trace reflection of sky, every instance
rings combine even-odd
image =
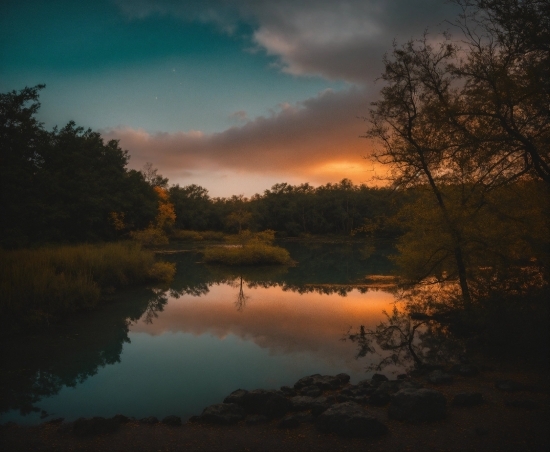
[[[213,285],[207,295],[199,297],[183,296],[178,299],[170,298],[164,309],[151,325],[140,321],[131,327],[130,335],[131,343],[124,345],[120,363],[99,369],[97,374],[73,388],[64,388],[56,395],[42,400],[37,405],[53,416],[69,419],[84,416],[111,416],[118,413],[139,417],[154,415],[160,418],[170,414],[188,416],[200,413],[205,406],[222,401],[224,397],[237,388],[253,389],[258,388],[274,389],[284,385],[292,385],[301,377],[315,373],[328,374],[349,373],[355,382],[367,377],[364,370],[367,364],[364,360],[355,360],[355,345],[340,340],[350,326],[356,327],[363,324],[371,328],[380,321],[382,309],[389,309],[393,296],[382,291],[363,294],[353,290],[346,297],[311,293],[302,295],[279,288],[244,288],[245,295],[249,297],[243,310],[238,311],[235,304],[239,288],[228,285]],[[3,417],[3,422],[14,420],[20,423],[38,423],[38,413],[21,418],[12,412]]]

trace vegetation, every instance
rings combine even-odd
[[[0,251],[0,290],[2,294],[0,305],[0,317],[7,323],[45,324],[66,313],[94,307],[105,299],[104,295],[120,287],[152,281],[168,282],[175,275],[175,264],[156,261],[152,252],[143,250],[138,244],[126,242],[112,244],[67,246],[29,250]]]
[[[248,231],[243,231],[234,238],[229,238],[234,244],[223,246],[212,246],[205,249],[203,258],[205,262],[235,266],[262,265],[291,265],[293,262],[287,249],[272,245],[275,233],[269,230],[258,233],[251,233]]]
[[[458,40],[445,33],[439,41],[428,36],[394,47],[392,54],[385,58],[384,86],[379,101],[373,104],[367,137],[376,139],[380,146],[374,158],[391,166],[391,180],[395,189],[414,192],[413,199],[402,207],[397,217],[405,232],[398,240],[399,255],[395,258],[405,275],[416,285],[403,295],[404,309],[392,313],[376,330],[356,332],[348,337],[361,343],[360,353],[373,352],[373,341],[393,359],[398,360],[403,349],[417,365],[442,356],[422,356],[422,349],[433,352],[451,339],[462,339],[461,352],[468,350],[467,344],[488,342],[487,331],[509,350],[511,341],[539,351],[546,363],[548,354],[547,339],[550,251],[550,177],[550,122],[549,47],[550,27],[548,3],[537,0],[455,0],[463,9],[455,24],[461,34]]]

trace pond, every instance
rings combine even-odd
[[[185,419],[202,411],[207,405],[220,402],[235,389],[276,389],[283,385],[292,385],[301,377],[316,373],[327,374],[348,373],[354,382],[367,378],[367,358],[357,359],[356,344],[342,340],[349,329],[363,325],[373,328],[382,318],[382,309],[391,310],[394,296],[388,287],[367,285],[366,275],[390,274],[392,268],[385,248],[375,250],[360,243],[344,244],[310,244],[284,243],[299,265],[289,268],[228,269],[199,264],[200,255],[192,250],[175,254],[167,254],[164,258],[177,263],[177,275],[169,287],[133,289],[116,296],[114,302],[57,328],[50,334],[12,338],[2,341],[3,368],[1,372],[0,422],[14,421],[21,424],[33,424],[60,417],[70,421],[82,416],[111,416],[119,413],[137,417],[177,415]],[[399,373],[399,368],[387,368],[384,373]]]

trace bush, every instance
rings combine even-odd
[[[132,231],[130,234],[131,238],[146,247],[151,247],[156,246],[167,245],[169,242],[168,238],[163,230],[156,228],[150,227],[146,229],[139,231]]]
[[[200,233],[196,231],[176,229],[172,233],[170,238],[174,240],[183,241],[202,241],[203,237]]]
[[[88,245],[66,246],[33,250],[0,251],[0,317],[7,321],[12,320],[30,324],[43,323],[64,313],[96,306],[102,299],[102,292],[130,284],[151,281],[165,281],[175,274],[175,265],[156,261],[151,251],[143,250],[139,244],[129,242],[98,245]]]
[[[275,264],[282,265],[291,265],[294,263],[290,257],[289,252],[283,248],[262,243],[257,242],[244,245],[214,246],[206,248],[204,252],[204,261],[208,263],[212,263],[228,265],[271,265]]]

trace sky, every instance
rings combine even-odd
[[[3,0],[0,18],[0,93],[44,83],[46,87],[40,94],[41,108],[38,117],[48,129],[74,120],[79,126],[99,131],[106,140],[115,139],[130,153],[129,168],[140,169],[148,161],[175,185],[197,184],[207,189],[211,196],[252,195],[270,188],[274,183],[309,183],[315,186],[348,178],[357,184],[378,185],[377,177],[386,171],[368,159],[374,145],[363,138],[370,105],[380,93],[384,54],[391,51],[393,42],[403,43],[428,31],[431,35],[450,27],[443,21],[456,17],[457,6],[444,0],[302,0]]]

